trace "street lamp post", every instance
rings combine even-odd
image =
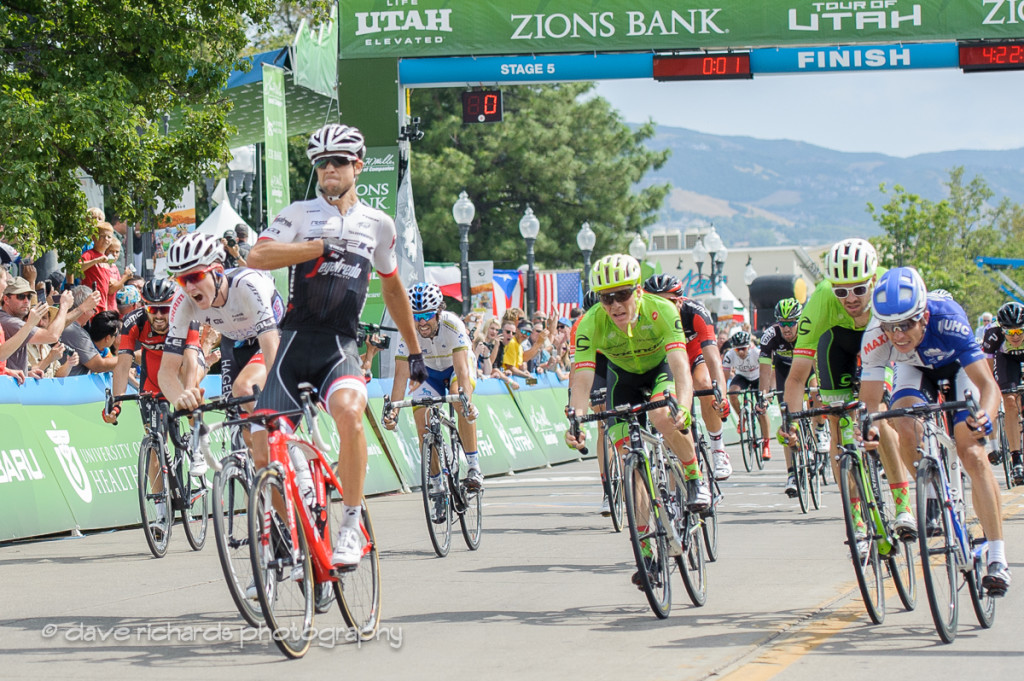
[[[752,328],[754,328],[755,318],[752,303],[752,297],[750,287],[757,277],[757,273],[752,264],[752,256],[748,254],[748,258],[743,275],[744,282],[748,289],[748,301],[747,306]]]
[[[521,235],[526,242],[527,252],[527,314],[530,319],[536,309],[536,285],[534,267],[534,243],[539,233],[540,225],[539,221],[534,214],[531,207],[527,206],[523,216],[518,224]]]
[[[589,222],[584,222],[577,235],[577,244],[583,255],[584,266],[583,275],[583,290],[586,294],[589,290],[589,275],[591,264],[591,255],[596,243],[596,235],[591,228]]]
[[[463,317],[469,314],[471,307],[471,292],[469,278],[468,251],[468,236],[470,227],[475,214],[475,206],[468,196],[466,191],[462,191],[452,209],[453,216],[459,228],[460,238],[460,287],[462,298],[462,313]]]
[[[707,250],[707,254],[710,258],[710,270],[711,292],[712,296],[716,295],[718,282],[721,276],[728,255],[728,251],[717,232],[712,226],[711,231],[703,237],[704,245]]]
[[[642,265],[645,260],[647,252],[647,247],[646,243],[639,233],[635,234],[628,247],[628,253]]]

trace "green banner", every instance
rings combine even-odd
[[[303,86],[327,97],[337,98],[337,53],[338,47],[337,18],[338,8],[336,4],[332,11],[331,19],[327,25],[314,28],[307,27],[305,18],[300,24],[293,47],[294,61],[294,84]]]
[[[267,218],[270,223],[278,213],[290,203],[288,171],[287,123],[284,70],[267,64],[263,64],[263,88],[266,185]]]
[[[577,0],[493,0],[489,2],[455,2],[451,0],[419,0],[412,2],[389,0],[342,0],[341,57],[346,58],[548,53],[639,50],[719,49],[804,45],[1012,38],[1024,36],[1024,3],[1016,0],[702,0],[606,0],[600,3]]]
[[[380,210],[393,217],[396,215],[398,186],[398,159],[399,151],[397,145],[387,147],[367,147],[364,166],[358,178],[357,193],[360,199],[372,207]]]

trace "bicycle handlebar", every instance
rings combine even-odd
[[[964,400],[958,401],[948,401],[940,403],[919,403],[908,407],[898,408],[872,414],[865,414],[861,420],[861,433],[866,437],[872,423],[876,421],[902,417],[912,417],[921,418],[940,411],[957,411],[965,409],[970,412],[972,418],[977,419],[981,412],[979,405],[970,390],[964,390]]]
[[[854,400],[847,402],[840,403],[799,411],[789,412],[787,405],[783,403],[780,406],[784,427],[788,431],[791,422],[804,418],[809,418],[819,416],[840,416],[852,411],[864,408],[864,404],[858,400]]]

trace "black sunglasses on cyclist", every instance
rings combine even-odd
[[[351,158],[340,156],[328,156],[317,160],[314,164],[315,169],[323,169],[330,165],[331,167],[338,168],[348,166],[353,162]]]
[[[602,293],[598,294],[600,302],[605,305],[611,305],[615,303],[625,303],[634,293],[634,288],[621,290],[607,293]]]
[[[883,332],[891,334],[898,333],[906,334],[917,325],[922,318],[922,314],[911,319],[897,322],[881,322],[880,326]]]
[[[860,297],[866,295],[870,288],[868,284],[859,284],[859,285],[848,287],[833,286],[832,290],[835,296],[840,299],[844,299],[852,293],[855,296]]]

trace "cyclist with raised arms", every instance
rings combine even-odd
[[[775,390],[783,391],[792,365],[794,345],[797,335],[797,326],[803,307],[796,298],[786,298],[779,301],[774,308],[776,323],[768,327],[763,333],[760,344],[760,374],[759,385],[763,397],[762,403],[767,402],[767,395],[770,391],[771,376],[774,372]],[[791,449],[784,438],[780,438],[783,445],[787,471],[786,494],[791,497],[797,496],[796,479]],[[829,446],[829,437],[823,417],[816,417],[817,452],[822,455],[827,455]],[[812,376],[809,380],[809,385],[817,383]]]
[[[998,485],[985,453],[984,436],[991,432],[992,424],[988,415],[997,412],[1000,398],[999,388],[962,307],[950,298],[929,297],[923,280],[915,269],[901,266],[883,274],[873,295],[874,318],[866,330],[861,353],[863,385],[874,384],[876,388],[884,381],[886,365],[894,361],[897,368],[891,407],[896,409],[938,400],[938,380],[947,379],[955,388],[955,399],[962,399],[967,389],[977,398],[980,412],[975,418],[965,409],[954,414],[954,435],[958,455],[971,480],[973,505],[989,545],[988,567],[982,583],[991,596],[1003,596],[1011,582],[1003,537]],[[916,460],[922,435],[921,428],[916,419],[905,417],[895,420],[902,456]]]
[[[688,506],[693,510],[704,510],[710,503],[710,491],[700,472],[693,439],[679,431],[691,427],[691,416],[687,405],[692,404],[692,384],[680,317],[673,303],[653,295],[644,295],[639,285],[641,269],[639,264],[632,256],[617,254],[603,257],[594,265],[590,274],[591,289],[597,293],[600,303],[583,315],[576,333],[574,373],[570,381],[570,408],[581,415],[587,411],[598,353],[606,356],[607,366],[608,407],[657,400],[666,389],[674,393],[680,409],[673,420],[667,407],[649,412],[650,422],[662,436],[669,449],[680,460],[685,474]],[[626,438],[626,423],[619,421],[609,428],[612,441],[621,448]],[[566,442],[572,447],[581,448],[587,438],[584,430],[576,438],[570,429],[566,434]]]
[[[283,315],[284,305],[271,277],[265,272],[247,268],[224,269],[225,254],[221,240],[213,235],[194,232],[178,238],[168,250],[167,266],[178,286],[170,311],[170,326],[166,347],[168,355],[161,368],[160,382],[166,396],[177,408],[195,409],[204,399],[198,386],[183,384],[177,377],[188,326],[195,323],[208,325],[221,334],[221,355],[222,395],[232,394],[237,397],[253,395],[253,385],[262,389],[266,381],[268,365],[273,364],[278,348],[280,336],[277,325]],[[259,469],[266,461],[254,460]]]
[[[997,313],[997,323],[991,325],[985,330],[982,340],[982,348],[988,358],[993,361],[995,378],[1001,390],[1008,390],[1022,384],[1022,374],[1021,367],[1024,360],[1024,305],[1017,302],[1009,302],[1000,307]],[[1018,396],[1010,394],[1002,396],[1005,413],[1005,431],[1012,448],[1012,476],[1016,485],[1024,484],[1024,459],[1020,448],[1021,438],[1019,422]],[[989,455],[991,463],[1001,463],[1001,453],[997,449]]]
[[[784,400],[790,412],[801,411],[807,381],[813,369],[818,377],[820,400],[826,404],[852,401],[858,396],[855,384],[864,331],[871,319],[871,294],[877,278],[886,271],[878,266],[876,250],[868,241],[856,237],[838,242],[831,248],[825,259],[825,280],[818,285],[805,306],[799,321],[792,366],[785,384]],[[895,523],[897,530],[908,536],[916,532],[916,523],[910,507],[908,466],[912,468],[912,460],[901,461],[895,431],[884,421],[879,423],[881,440],[880,457],[893,494],[897,512]],[[883,405],[884,381],[873,381],[859,390],[859,397],[870,413],[880,411]],[[831,421],[830,453],[836,451],[840,433],[837,417],[829,417]],[[797,444],[795,426],[786,435],[791,447]],[[838,481],[838,462],[831,456],[834,475]]]
[[[422,282],[410,287],[408,294],[422,352],[428,375],[427,379],[410,393],[410,398],[443,397],[450,390],[456,393],[460,388],[471,401],[475,383],[470,358],[470,343],[468,331],[459,316],[444,309],[443,295],[438,285]],[[470,413],[458,413],[458,428],[468,465],[465,481],[468,489],[481,490],[483,481],[478,458],[476,429],[473,423],[478,412],[470,401]],[[396,348],[396,362],[391,399],[394,403],[404,399],[409,378],[409,350],[404,338]],[[441,473],[436,453],[432,453],[430,485],[433,493],[441,490]],[[415,407],[413,413],[420,441],[426,429],[426,413],[423,408]],[[385,414],[384,424],[390,431],[397,427],[396,412]],[[435,517],[443,517],[444,496],[436,495]]]
[[[300,407],[298,385],[307,381],[318,387],[319,398],[333,419],[340,439],[337,475],[343,487],[343,519],[334,546],[333,563],[348,569],[358,566],[364,549],[359,528],[367,463],[367,446],[363,423],[367,394],[356,339],[372,268],[381,278],[383,301],[410,350],[408,360],[410,377],[417,386],[427,378],[407,293],[399,277],[395,251],[396,229],[392,217],[359,201],[355,182],[362,170],[366,144],[358,128],[331,123],[311,134],[306,152],[316,171],[318,198],[295,202],[280,212],[250,252],[247,261],[251,267],[268,270],[290,266],[290,295],[285,315],[280,324],[282,334],[280,348],[256,407],[260,412],[276,412]],[[267,432],[254,428],[254,454],[264,461],[268,458]]]
[[[654,294],[672,301],[678,309],[686,340],[686,347],[694,389],[699,390],[710,390],[714,379],[723,392],[726,387],[726,379],[723,372],[721,356],[718,349],[714,323],[708,310],[699,302],[682,295],[682,283],[675,275],[657,274],[647,278],[643,286],[645,292]],[[730,478],[733,469],[723,443],[723,420],[729,416],[729,402],[725,397],[716,403],[713,396],[700,396],[702,417],[707,429],[712,451],[715,478],[721,481]]]

